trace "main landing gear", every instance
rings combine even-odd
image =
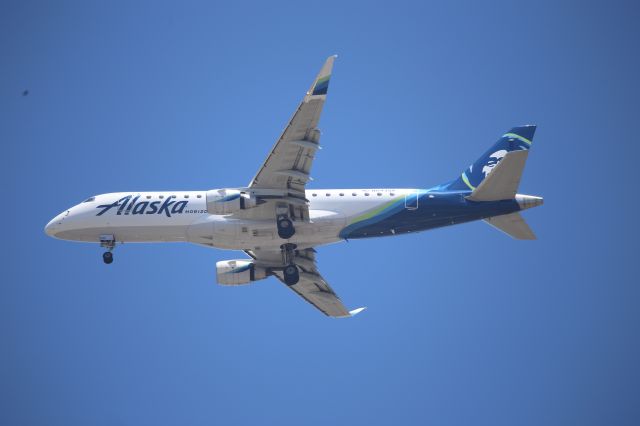
[[[299,280],[299,273],[298,268],[295,264],[291,264],[286,266],[283,270],[284,280],[286,284],[290,286],[293,285],[297,284]]]
[[[282,203],[284,204],[278,204],[276,208],[276,221],[278,236],[283,239],[288,239],[292,237],[295,233],[295,228],[291,219],[290,220],[290,216],[289,205]]]
[[[112,252],[115,247],[116,241],[115,237],[112,235],[100,235],[100,246],[105,248],[108,250],[102,254],[103,260],[105,264],[111,264],[113,261],[113,254]]]
[[[288,239],[292,237],[295,233],[295,229],[291,220],[286,216],[279,216],[277,219],[277,228],[279,237],[283,239]]]
[[[298,267],[294,264],[295,257],[295,253],[296,245],[294,244],[288,243],[281,246],[282,254],[282,262],[284,266],[283,270],[283,276],[285,284],[291,286],[297,284],[299,280],[299,271]]]

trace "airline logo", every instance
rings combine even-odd
[[[160,215],[165,214],[168,218],[173,214],[180,214],[184,213],[189,201],[177,201],[171,196],[164,200],[152,201],[142,201],[138,202],[139,196],[133,197],[132,195],[128,195],[111,204],[106,204],[95,207],[102,210],[95,215],[100,216],[113,209],[117,209],[116,215],[127,215],[158,214]]]
[[[486,165],[482,168],[482,172],[486,177],[508,152],[509,151],[502,149],[504,150],[499,150],[490,155]]]

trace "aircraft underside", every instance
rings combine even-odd
[[[350,317],[363,309],[348,310],[318,270],[315,247],[347,240],[400,235],[483,219],[492,226],[517,239],[529,240],[537,238],[518,212],[542,204],[542,198],[516,194],[536,127],[529,125],[511,128],[479,158],[453,180],[427,190],[413,189],[309,189],[311,166],[320,147],[319,119],[326,99],[335,56],[327,60],[265,160],[247,186],[199,191],[127,192],[96,195],[54,217],[45,227],[46,234],[59,239],[98,243],[105,248],[103,259],[106,264],[113,263],[113,251],[118,243],[145,242],[188,242],[209,247],[244,251],[249,258],[221,261],[216,264],[217,281],[223,285],[243,285],[274,276],[323,313],[333,317]]]
[[[188,224],[180,225],[163,224],[147,225],[117,224],[116,220],[109,226],[78,228],[60,232],[56,236],[61,239],[98,243],[103,235],[112,235],[115,243],[188,242],[223,249],[239,250],[277,248],[286,242],[304,248],[334,243],[345,240],[399,235],[419,232],[511,213],[521,210],[516,200],[506,200],[489,203],[477,203],[464,199],[469,193],[451,194],[442,194],[425,190],[418,196],[416,204],[408,206],[402,197],[390,206],[380,209],[384,202],[366,208],[356,214],[347,215],[337,209],[340,205],[336,202],[336,210],[327,214],[328,210],[310,210],[311,221],[292,221],[293,236],[285,240],[279,237],[277,227],[274,221],[265,220],[237,219],[229,216],[203,215]],[[380,210],[368,217],[357,219],[371,210]],[[332,190],[342,192],[351,190]]]

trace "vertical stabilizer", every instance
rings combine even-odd
[[[508,153],[516,151],[527,151],[531,146],[536,128],[535,124],[526,126],[514,127],[507,132],[488,150],[477,160],[464,171],[458,178],[446,185],[447,189],[452,190],[475,190],[493,170],[497,165]]]

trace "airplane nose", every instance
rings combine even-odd
[[[56,218],[55,218],[49,222],[44,228],[44,232],[49,236],[54,236],[55,234],[55,232]]]
[[[55,237],[56,234],[59,230],[65,217],[65,213],[62,213],[55,217],[45,226],[44,231],[48,236]],[[67,214],[69,213],[67,210]]]
[[[56,234],[57,229],[59,224],[60,224],[60,218],[56,216],[44,227],[44,233],[53,238]]]

